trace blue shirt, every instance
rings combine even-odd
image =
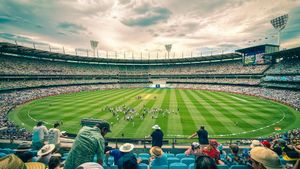
[[[167,156],[168,155],[164,154],[160,157],[157,157],[151,162],[150,166],[155,166],[168,165]]]
[[[114,164],[117,165],[118,164],[118,160],[125,154],[121,152],[117,149],[114,150],[110,150],[109,153],[110,155],[114,157]]]

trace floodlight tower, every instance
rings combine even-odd
[[[169,54],[171,50],[172,46],[172,44],[166,44],[165,47],[168,53],[168,60],[169,58]]]
[[[288,18],[288,14],[286,14],[275,18],[270,21],[274,28],[277,30],[278,34],[278,43],[280,49],[280,34],[283,29],[284,29],[287,24]]]
[[[95,57],[95,51],[98,45],[98,41],[90,40],[90,44],[92,49],[93,49],[93,53]]]

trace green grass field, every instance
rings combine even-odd
[[[107,135],[109,137],[120,137],[123,132],[125,137],[136,138],[140,138],[150,134],[152,130],[151,126],[155,124],[160,125],[166,137],[187,137],[196,131],[200,125],[205,125],[211,137],[256,137],[266,135],[273,133],[275,127],[279,127],[283,130],[299,127],[300,121],[300,113],[287,106],[268,100],[255,97],[227,93],[196,90],[170,89],[141,89],[122,89],[91,91],[53,96],[33,101],[18,107],[9,114],[10,120],[14,121],[20,125],[30,130],[36,124],[36,120],[42,120],[48,123],[46,127],[50,128],[55,121],[61,120],[64,122],[60,129],[72,133],[76,133],[80,128],[80,119],[89,117],[106,120],[113,123],[112,132]],[[165,117],[159,115],[157,119],[152,119],[148,113],[143,121],[138,117],[134,117],[134,123],[126,121],[121,116],[119,121],[110,113],[103,110],[106,106],[117,107],[123,105],[141,111],[144,106],[148,108],[160,108],[177,111],[179,107],[179,113],[172,113]],[[141,96],[143,99],[137,100],[136,96]]]

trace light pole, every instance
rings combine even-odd
[[[93,55],[95,58],[95,49],[96,49],[98,45],[98,41],[90,40],[90,44],[92,49],[93,49]]]
[[[288,14],[286,14],[275,18],[270,21],[274,28],[277,30],[278,34],[278,40],[279,50],[280,48],[280,34],[281,30],[283,30],[287,24],[288,18]]]

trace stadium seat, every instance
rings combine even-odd
[[[148,169],[148,165],[144,163],[140,163],[138,169]]]
[[[168,163],[169,165],[173,163],[178,163],[181,161],[177,158],[175,157],[170,157],[166,160],[168,160]]]
[[[188,169],[194,169],[194,165],[196,164],[193,163],[189,165]]]
[[[0,152],[0,158],[1,158],[7,155],[7,154]]]
[[[188,166],[196,161],[195,160],[194,158],[186,157],[185,157],[181,159],[181,163],[183,163],[187,165]]]
[[[178,153],[180,154],[176,154],[176,157],[180,159],[180,160],[185,157],[189,157],[187,156],[183,153]]]
[[[3,148],[5,149],[1,149],[0,152],[7,154],[15,153],[14,152],[12,149],[8,148]]]
[[[233,165],[229,168],[232,169],[248,169],[248,166],[244,165]]]
[[[111,164],[110,169],[118,169],[118,166],[116,165],[112,165]]]
[[[285,160],[281,157],[280,156],[280,161],[282,165],[286,165],[287,161]]]
[[[139,156],[137,157],[144,158],[142,157],[149,158],[150,158],[150,154],[146,153],[141,153],[137,155]]]
[[[172,163],[171,165],[170,163],[169,169],[186,169],[187,167],[187,165],[183,163]]]
[[[175,155],[171,153],[164,153],[168,156],[166,157],[175,157]]]
[[[168,166],[166,165],[163,165],[159,166],[151,166],[150,169],[168,169]]]
[[[149,162],[149,158],[144,157],[140,157],[141,159],[141,163],[147,164],[148,166]]]
[[[218,169],[228,169],[230,168],[226,165],[217,165]]]

